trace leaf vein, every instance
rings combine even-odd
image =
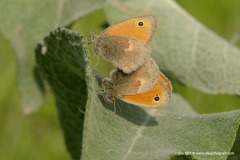
[[[157,110],[155,109],[152,110],[148,113],[151,115],[146,116],[145,120],[143,121],[142,126],[138,128],[135,136],[132,141],[132,142],[125,155],[122,159],[122,160],[126,160],[128,156],[132,153],[133,148],[138,140],[142,137],[142,134],[144,130],[145,129],[147,128],[146,125],[149,121],[151,118],[151,116],[154,116],[157,112]]]

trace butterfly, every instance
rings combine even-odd
[[[121,70],[125,73],[130,73],[136,70],[142,66],[149,57],[151,49],[150,47],[150,43],[156,30],[157,26],[156,20],[153,16],[147,15],[149,16],[144,16],[132,18],[121,22],[111,26],[106,29],[99,35],[91,36],[91,40],[92,48],[95,50],[96,54],[102,54],[108,61],[112,62],[115,67]]]

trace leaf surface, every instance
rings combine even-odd
[[[63,29],[57,29],[44,39],[43,43],[39,44],[36,50],[36,56],[37,66],[40,71],[42,75],[49,83],[54,94],[59,116],[62,128],[64,132],[65,141],[68,149],[71,154],[73,159],[79,159],[81,152],[82,139],[83,131],[84,115],[85,107],[88,98],[87,94],[86,65],[85,49],[83,47],[83,38],[80,34],[74,33],[69,30]]]

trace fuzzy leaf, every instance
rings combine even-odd
[[[87,93],[86,68],[86,56],[85,50],[82,45],[83,43],[83,37],[79,34],[71,32],[65,29],[57,29],[44,39],[43,43],[39,44],[36,50],[36,56],[37,66],[50,85],[52,90],[54,94],[57,107],[61,124],[64,132],[65,140],[67,147],[71,154],[74,159],[79,159],[81,151],[83,129],[84,115],[85,106],[87,101]]]
[[[90,93],[92,100],[88,103],[85,121],[86,131],[84,137],[83,149],[82,160],[92,160],[96,159],[103,160],[113,159],[134,160],[150,160],[159,159],[164,160],[181,158],[186,159],[190,158],[202,160],[206,159],[217,160],[225,160],[229,155],[214,155],[210,156],[206,154],[217,153],[229,153],[235,140],[240,121],[240,111],[226,112],[225,113],[201,115],[194,112],[188,104],[178,95],[174,94],[172,104],[167,108],[155,110],[156,109],[145,109],[119,101],[117,103],[115,107],[119,107],[117,115],[114,114],[114,106],[109,104],[99,95],[100,101],[96,95],[96,91],[93,87]],[[89,87],[96,85],[93,79]],[[197,155],[196,153],[206,153],[203,155]],[[186,153],[190,155],[177,155]],[[196,155],[193,155],[194,151]]]

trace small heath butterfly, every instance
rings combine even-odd
[[[93,49],[95,50],[96,54],[101,54],[108,60],[113,63],[113,65],[121,70],[125,73],[130,73],[136,70],[145,63],[149,56],[150,52],[150,43],[156,30],[157,24],[155,20],[152,16],[142,16],[123,21],[117,24],[111,26],[106,29],[99,35],[91,36],[91,40]]]
[[[103,79],[103,87],[106,98],[110,101],[117,98],[129,103],[144,107],[154,108],[158,108],[163,107],[168,104],[171,100],[172,88],[170,81],[164,76],[158,68],[155,63],[152,59],[148,59],[146,63],[141,67],[137,70],[129,74],[124,73],[118,69],[111,73],[111,79],[106,79],[108,78]]]

